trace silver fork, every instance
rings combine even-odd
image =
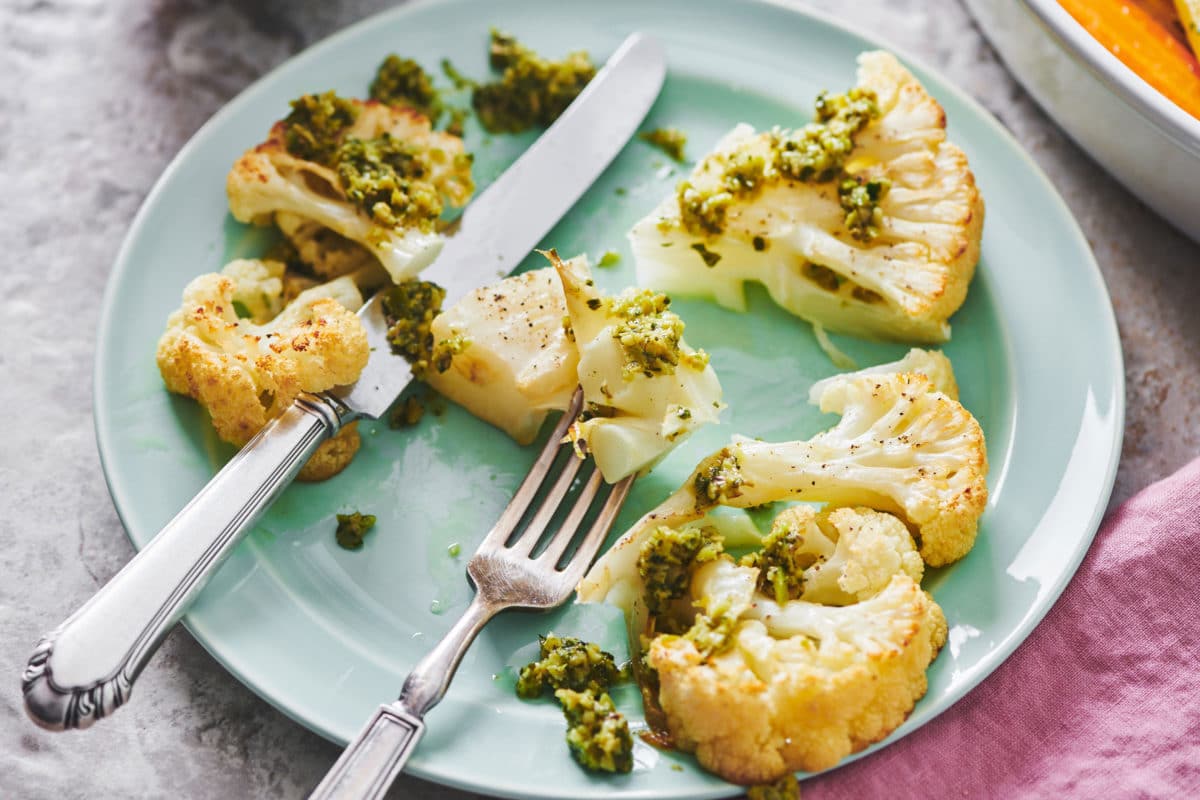
[[[466,568],[477,593],[461,618],[409,674],[396,701],[381,706],[310,796],[310,800],[372,800],[382,798],[405,764],[424,731],[423,716],[442,699],[466,649],[486,623],[499,612],[508,608],[549,609],[564,603],[595,556],[627,496],[633,475],[614,484],[582,539],[578,534],[604,483],[598,470],[594,470],[576,497],[562,524],[536,556],[532,552],[562,505],[584,460],[571,453],[526,527],[519,529],[560,453],[574,446],[564,440],[571,422],[577,418],[583,405],[582,389],[576,389],[570,406],[509,504],[469,562]],[[569,546],[578,539],[577,549],[562,562]]]

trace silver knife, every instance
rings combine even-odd
[[[378,294],[359,311],[373,351],[357,383],[322,394],[305,394],[259,433],[117,575],[60,626],[40,640],[21,677],[26,709],[33,721],[50,730],[87,727],[127,701],[137,677],[172,626],[245,533],[281,493],[320,444],[353,419],[381,417],[412,379],[408,362],[391,352]],[[422,277],[445,287],[447,304],[517,267],[619,153],[641,123],[659,93],[666,74],[663,48],[651,37],[635,33],[628,37],[567,110],[528,150],[465,210],[458,230]]]

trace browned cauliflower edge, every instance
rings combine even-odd
[[[732,647],[705,660],[689,639],[664,635],[651,642],[648,659],[659,678],[659,700],[675,743],[683,750],[695,753],[702,766],[730,781],[745,785],[767,783],[789,772],[823,770],[888,735],[901,724],[927,689],[926,670],[946,640],[947,625],[940,607],[910,577],[898,574],[879,595],[848,607],[828,607],[802,602],[811,630],[781,639],[771,634],[769,621],[747,620],[738,624]]]
[[[320,392],[355,381],[368,361],[369,350],[365,331],[357,316],[334,296],[347,296],[361,304],[361,298],[348,279],[336,286],[328,284],[303,292],[277,316],[261,325],[238,317],[233,301],[237,284],[231,275],[212,273],[195,278],[184,290],[181,308],[171,315],[157,348],[156,360],[168,391],[195,398],[209,414],[220,439],[242,447],[270,419],[283,411],[302,392]],[[357,448],[357,432],[351,428],[317,454],[308,475],[328,477],[343,468]]]

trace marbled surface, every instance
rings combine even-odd
[[[0,677],[0,757],[0,798],[151,797],[301,797],[337,756],[337,748],[277,713],[232,678],[181,629],[172,634],[138,684],[136,703],[84,734],[50,735],[25,720],[17,677],[37,637],[83,602],[132,555],[100,474],[91,421],[91,373],[100,294],[125,230],[156,177],[198,127],[241,88],[299,49],[388,4],[370,1],[225,3],[196,0],[3,0],[0,9],[0,241],[6,242],[0,287],[0,402],[12,415],[0,448]],[[1125,349],[1129,421],[1113,503],[1181,466],[1200,452],[1196,391],[1200,378],[1200,248],[1170,228],[1108,177],[1060,132],[1009,77],[961,5],[953,0],[849,3],[819,0],[811,4],[878,34],[952,76],[1001,120],[1048,173],[1087,233],[1112,292]],[[405,778],[393,795],[463,800],[468,795]]]

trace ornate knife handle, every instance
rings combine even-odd
[[[22,685],[27,713],[37,724],[51,730],[87,727],[112,712],[129,698],[131,686],[168,631],[251,525],[287,486],[320,444],[353,417],[346,407],[327,396],[303,394],[284,414],[263,428],[140,553],[65,622],[39,642],[23,674]]]

